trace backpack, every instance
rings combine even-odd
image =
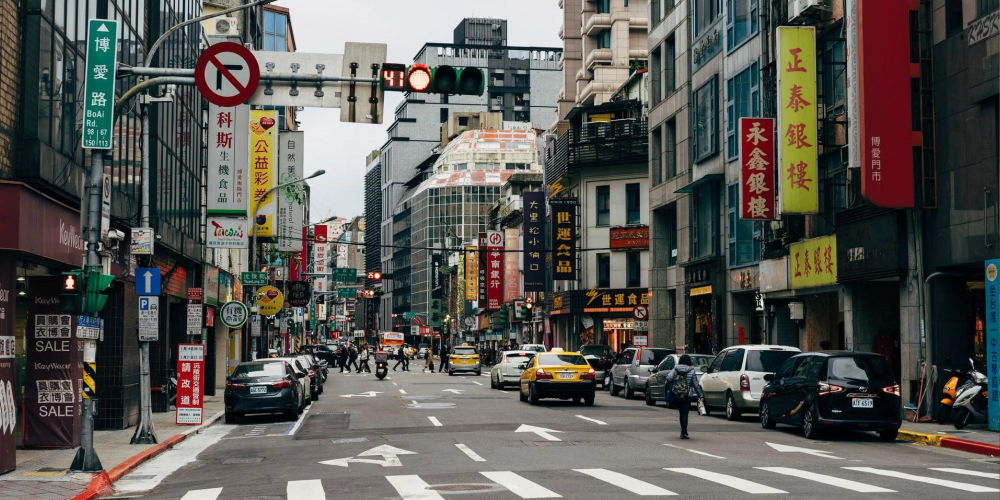
[[[673,399],[678,400],[686,400],[688,397],[689,390],[686,373],[677,372],[672,383],[671,392]]]

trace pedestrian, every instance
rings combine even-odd
[[[368,347],[362,347],[362,348],[359,354],[360,363],[358,367],[357,373],[361,373],[363,369],[366,373],[371,373],[370,367],[368,363],[369,361],[369,351]]]
[[[341,344],[340,351],[339,361],[340,369],[340,373],[343,373],[348,364],[349,352],[349,348],[348,344]],[[350,370],[348,367],[348,373]]]
[[[673,401],[677,404],[681,429],[680,439],[689,439],[688,430],[688,419],[691,406],[691,400],[696,397],[699,402],[703,400],[704,396],[689,355],[685,354],[679,358],[678,365],[667,374],[666,379],[670,387],[670,391]]]
[[[349,361],[347,369],[351,373],[352,365],[356,371],[358,369],[357,360],[359,354],[357,346],[352,343],[349,346]]]
[[[403,365],[402,370],[407,371],[406,361],[406,357],[403,346],[399,346],[396,352],[397,363],[393,367],[393,371],[396,371],[397,367],[398,367],[402,364]]]
[[[440,362],[438,371],[442,372],[446,371],[446,368],[449,364],[449,349],[447,344],[443,341],[441,342],[440,357]]]
[[[433,341],[426,351],[426,356],[425,365],[422,372],[426,372],[429,367],[431,373],[434,373],[434,360],[433,345]]]

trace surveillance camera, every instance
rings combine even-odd
[[[122,231],[114,229],[109,229],[107,237],[108,241],[122,241],[125,239],[125,235]]]

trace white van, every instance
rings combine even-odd
[[[789,358],[802,351],[795,347],[772,345],[740,345],[727,348],[720,352],[707,368],[705,375],[701,377],[700,383],[704,393],[706,410],[717,409],[725,409],[728,420],[737,420],[743,412],[750,411],[757,412],[763,387],[767,384],[762,377],[768,373],[773,373]]]

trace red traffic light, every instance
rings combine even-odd
[[[378,271],[369,271],[367,274],[367,279],[378,281],[382,279],[382,273]]]
[[[427,65],[421,64],[414,64],[408,68],[407,77],[407,87],[410,92],[426,92],[429,90],[432,80],[432,74],[431,70]]]

